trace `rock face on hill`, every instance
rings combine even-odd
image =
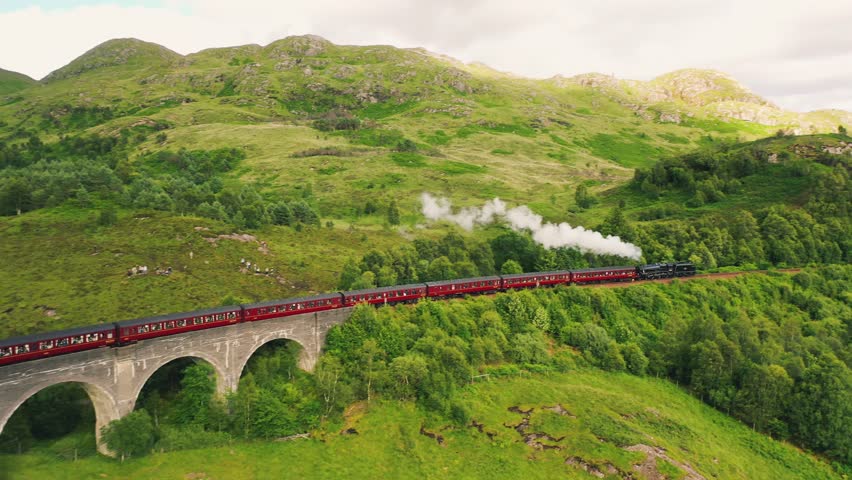
[[[583,74],[568,78],[559,76],[546,80],[560,88],[583,87],[598,91],[617,103],[634,111],[637,116],[662,123],[681,123],[690,118],[708,118],[726,121],[740,121],[775,127],[779,126],[792,133],[803,134],[830,130],[841,124],[847,125],[852,123],[852,113],[838,110],[826,110],[804,113],[786,111],[751,91],[727,74],[713,70],[693,69],[682,69],[659,76],[647,82],[632,80],[622,80],[609,75],[594,73]]]
[[[770,102],[755,94],[740,84],[736,80],[724,73],[711,70],[685,69],[663,74],[649,82],[651,86],[663,91],[669,100],[680,100],[690,105],[703,106],[716,102],[729,101],[767,106],[777,108]]]

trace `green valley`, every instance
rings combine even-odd
[[[685,260],[706,272],[751,272],[731,279],[635,284],[627,288],[561,287],[383,308],[357,307],[348,323],[332,328],[315,372],[299,371],[295,343],[272,343],[251,360],[235,392],[214,396],[213,374],[203,362],[172,365],[143,389],[134,413],[111,425],[110,446],[127,458],[122,461],[96,455],[89,395],[76,383],[47,388],[22,406],[0,434],[0,478],[276,478],[285,475],[372,478],[631,478],[654,479],[748,478],[846,478],[850,473],[852,414],[850,365],[852,226],[850,173],[852,113],[833,109],[802,113],[783,110],[718,70],[683,69],[641,82],[594,73],[545,79],[523,78],[417,48],[336,45],[316,35],[182,54],[138,39],[114,39],[97,46],[40,80],[0,69],[0,338],[197,309],[338,291],[486,275]],[[428,216],[423,193],[470,216],[496,197],[559,230],[563,223],[617,237],[642,251],[633,256],[573,246],[547,247],[528,230],[497,222],[468,228],[450,214]]]

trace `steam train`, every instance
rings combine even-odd
[[[204,329],[354,306],[363,303],[374,305],[413,303],[425,297],[441,299],[468,295],[489,294],[502,291],[563,285],[578,285],[609,282],[621,282],[683,277],[695,275],[695,266],[688,262],[678,262],[627,266],[608,267],[501,275],[438,281],[325,294],[242,305],[227,306],[182,313],[177,313],[51,332],[10,338],[0,341],[0,366],[52,356],[105,347],[123,346],[142,340]]]

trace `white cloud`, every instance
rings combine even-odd
[[[783,107],[800,110],[835,107],[850,109],[849,80],[852,76],[852,36],[847,33],[852,14],[852,2],[845,0],[802,1],[798,0],[756,0],[741,2],[734,0],[599,0],[594,2],[559,0],[430,0],[364,0],[360,2],[325,0],[272,2],[257,0],[164,0],[162,7],[129,7],[102,5],[50,10],[35,7],[0,14],[0,66],[40,78],[104,40],[119,37],[134,37],[160,44],[184,54],[207,48],[253,43],[265,44],[288,35],[314,33],[340,44],[389,44],[402,47],[420,46],[467,61],[481,61],[495,68],[537,78],[597,71],[625,78],[648,79],[674,69],[689,67],[714,68],[728,72],[749,87]]]

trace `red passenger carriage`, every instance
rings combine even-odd
[[[503,289],[530,288],[541,286],[549,286],[561,284],[568,284],[570,280],[571,271],[552,271],[550,272],[539,272],[503,275]]]
[[[121,344],[130,343],[145,339],[234,324],[239,322],[242,315],[242,306],[227,306],[190,312],[171,314],[126,321],[118,322],[119,340]]]
[[[0,365],[8,364],[79,351],[108,346],[115,343],[115,329],[114,324],[101,324],[91,326],[53,332],[16,337],[0,340]]]
[[[344,302],[344,306],[350,307],[362,303],[366,303],[374,305],[417,302],[416,301],[426,296],[426,284],[410,284],[408,285],[402,285],[343,292]]]
[[[244,319],[247,322],[307,313],[337,308],[342,307],[342,295],[338,293],[277,300],[253,304],[245,306]]]
[[[500,276],[489,276],[487,277],[481,277],[430,282],[425,282],[428,288],[427,293],[429,297],[458,296],[473,294],[478,294],[495,292],[501,290],[502,281]]]
[[[570,271],[572,275],[571,282],[576,284],[610,282],[627,281],[632,281],[638,278],[635,266],[621,266],[617,267],[606,267],[582,269]]]

